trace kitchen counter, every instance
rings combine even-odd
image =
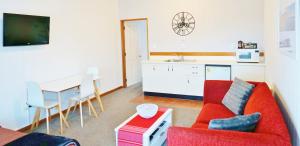
[[[246,66],[250,65],[251,66],[265,66],[265,64],[264,62],[256,63],[239,63],[234,60],[188,60],[176,62],[175,61],[159,60],[146,60],[141,62],[145,64],[150,64],[154,63],[155,64],[159,63],[164,64],[195,64],[199,64],[216,65],[239,65]]]
[[[244,80],[249,81],[265,82],[265,63],[239,63],[232,59],[215,60],[211,59],[192,60],[188,60],[182,61],[173,59],[171,60],[151,60],[143,61],[142,64],[143,90],[145,95],[152,96],[156,96],[169,97],[189,99],[194,99],[199,100],[203,95],[203,89],[205,80],[231,80],[237,77]]]

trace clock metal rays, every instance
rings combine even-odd
[[[177,35],[184,36],[188,35],[192,33],[195,27],[195,20],[193,16],[188,12],[180,12],[175,15],[172,21],[172,28],[173,30]]]

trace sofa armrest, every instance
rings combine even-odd
[[[289,142],[283,141],[281,137],[274,135],[266,134],[252,133],[233,131],[212,130],[204,129],[198,129],[178,127],[172,127],[168,129],[167,145],[170,146],[206,146],[206,145],[213,146],[246,146],[250,145],[254,146],[267,146],[265,145],[274,146],[291,146]]]
[[[204,84],[204,104],[211,103],[221,104],[223,98],[229,89],[232,83],[232,81],[228,81],[212,80],[206,80]]]

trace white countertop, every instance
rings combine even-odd
[[[249,65],[254,66],[252,65],[259,66],[265,66],[265,64],[264,62],[256,63],[239,63],[234,60],[189,60],[181,62],[168,62],[165,60],[146,60],[141,62],[144,64],[153,64],[151,63],[155,64],[159,63],[166,64],[193,64],[191,65],[196,64],[194,65],[198,64],[202,64],[215,65],[245,65],[245,66]]]

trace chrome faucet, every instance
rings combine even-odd
[[[179,56],[178,54],[178,57],[180,61],[184,61],[185,60],[183,55]]]

